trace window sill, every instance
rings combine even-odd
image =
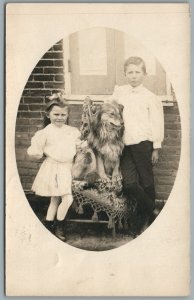
[[[90,97],[93,101],[97,103],[101,103],[105,101],[106,100],[108,100],[111,95],[82,95],[68,94],[70,95],[65,95],[65,97],[71,105],[72,104],[82,104],[86,97]],[[173,97],[169,95],[160,95],[162,96],[157,96],[162,102],[163,106],[174,106],[175,101],[173,101]]]

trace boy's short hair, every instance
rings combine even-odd
[[[126,72],[127,67],[131,64],[135,65],[139,65],[142,64],[142,69],[145,75],[146,73],[146,67],[145,62],[142,58],[138,57],[130,57],[127,59],[126,60],[124,64],[124,72]]]

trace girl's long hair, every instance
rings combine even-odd
[[[62,108],[67,107],[68,111],[68,117],[66,123],[68,126],[69,122],[69,107],[66,99],[62,97],[62,94],[60,93],[56,93],[51,96],[47,97],[49,100],[50,101],[46,104],[45,111],[43,119],[43,128],[50,124],[50,118],[48,118],[48,115],[54,106],[57,106]]]

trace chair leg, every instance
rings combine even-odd
[[[115,222],[115,221],[113,218],[112,225],[112,237],[115,238],[116,236]]]

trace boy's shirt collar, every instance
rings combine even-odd
[[[139,93],[143,88],[143,84],[140,85],[136,87],[131,87],[133,86],[129,85],[129,89],[130,93]]]

